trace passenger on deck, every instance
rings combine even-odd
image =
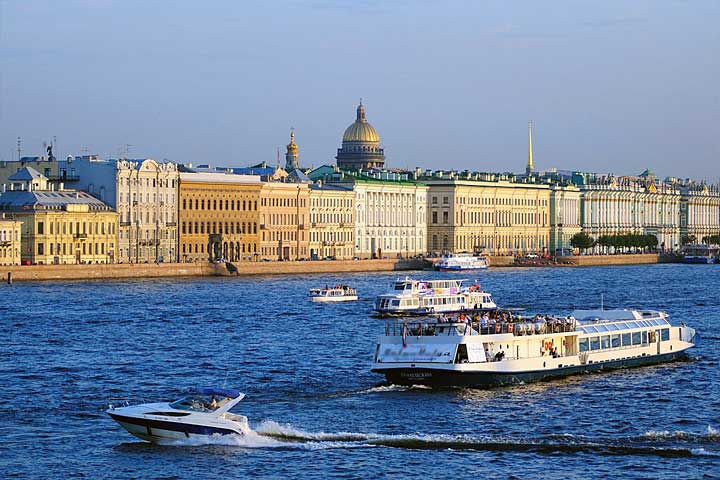
[[[213,394],[211,401],[210,405],[209,403],[209,408],[212,410],[214,410],[218,408],[218,404],[216,399],[214,395]]]

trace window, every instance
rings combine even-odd
[[[437,224],[438,222],[438,216],[437,212],[432,212],[432,222],[433,224]]]
[[[585,352],[589,350],[589,343],[588,338],[584,338],[579,340],[579,348],[580,352]]]
[[[647,331],[643,331],[642,334],[642,344],[647,344],[648,342],[648,333]]]
[[[661,341],[669,341],[670,339],[670,330],[666,328],[667,329],[661,329]]]
[[[611,338],[611,346],[612,348],[616,348],[620,347],[621,343],[621,337],[618,333],[618,335],[612,335]]]
[[[629,333],[624,333],[626,334],[622,334],[622,344],[623,346],[627,346],[631,345],[631,334]]]
[[[633,332],[632,335],[632,344],[635,345],[639,345],[641,342],[641,332],[637,331],[639,332]]]
[[[38,222],[37,225],[37,231],[38,235],[43,235],[44,233],[44,222]]]
[[[591,350],[599,350],[600,348],[600,337],[595,336],[590,338],[590,344]]]
[[[606,349],[610,348],[610,336],[608,335],[606,335],[601,337],[601,347],[602,349]]]
[[[449,222],[449,213],[447,212],[443,212],[443,223],[446,224]]]

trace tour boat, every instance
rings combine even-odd
[[[482,290],[477,282],[473,285],[463,286],[466,280],[456,279],[428,280],[414,280],[407,277],[395,281],[392,292],[377,296],[375,303],[375,309],[381,316],[392,315],[421,315],[460,312],[470,310],[493,310],[498,308],[493,300],[491,294]]]
[[[309,294],[312,302],[319,303],[335,302],[356,301],[358,300],[357,291],[345,285],[339,285],[331,288],[328,287],[324,288],[316,288],[310,289]]]
[[[436,270],[443,271],[459,271],[474,270],[487,269],[488,267],[487,259],[484,257],[467,253],[462,253],[460,254],[452,254],[444,255],[434,266]]]
[[[133,406],[111,407],[107,410],[108,415],[134,436],[149,442],[167,442],[214,435],[245,435],[249,430],[247,417],[230,413],[228,411],[244,398],[244,394],[232,389],[203,388],[190,390],[186,396],[172,403],[150,403]]]
[[[702,264],[712,264],[717,262],[719,249],[718,248],[700,244],[701,245],[688,245],[685,249],[685,253],[683,259],[683,263]]]
[[[687,357],[687,350],[694,346],[695,329],[685,326],[672,326],[667,319],[667,314],[661,311],[616,309],[612,310],[579,310],[564,318],[538,317],[523,321],[488,320],[485,315],[478,321],[476,316],[444,322],[433,320],[391,322],[386,325],[385,333],[376,344],[372,371],[384,375],[390,383],[405,385],[420,384],[434,386],[467,386],[484,387],[528,382],[583,373],[669,362]]]

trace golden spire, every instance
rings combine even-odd
[[[526,168],[526,174],[529,175],[534,172],[533,156],[532,137],[532,121],[528,121],[528,160]]]
[[[365,114],[365,108],[362,102],[362,98],[361,97],[359,105],[357,108],[357,115],[356,122],[360,122],[364,123],[367,122]]]

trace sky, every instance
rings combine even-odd
[[[17,158],[17,136],[22,138],[22,155],[41,155],[43,143],[57,137],[55,157],[92,153],[107,157],[128,156],[171,160],[181,163],[244,166],[266,161],[274,165],[278,146],[283,156],[293,126],[303,167],[333,163],[344,129],[354,121],[357,103],[362,97],[369,122],[378,130],[389,167],[523,172],[527,157],[527,121],[533,120],[535,169],[555,168],[635,175],[650,167],[656,174],[719,182],[720,168],[720,1],[569,1],[279,0],[275,1],[89,0],[0,0],[0,160]]]

